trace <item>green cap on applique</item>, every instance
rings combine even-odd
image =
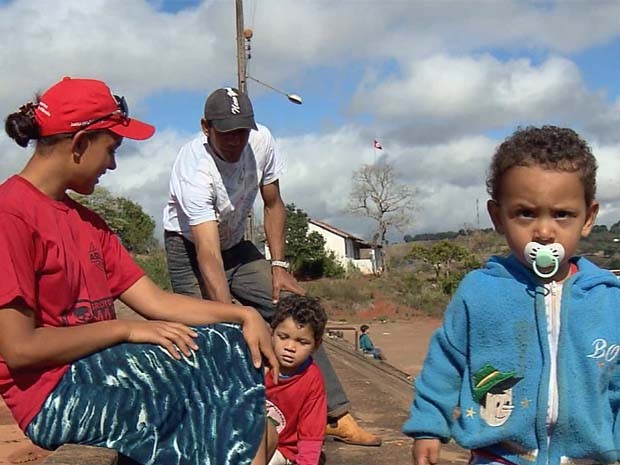
[[[513,386],[523,378],[519,377],[516,377],[514,371],[506,372],[502,372],[498,370],[490,364],[486,364],[479,370],[475,374],[473,378],[473,396],[476,402],[480,403],[486,394],[492,389],[496,387],[506,390]]]

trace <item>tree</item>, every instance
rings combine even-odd
[[[481,263],[477,256],[464,247],[447,240],[441,240],[428,247],[418,244],[414,244],[407,255],[407,258],[412,258],[421,259],[431,264],[435,272],[435,279],[437,283],[441,285],[446,294],[452,294],[465,273],[473,269],[481,267]]]
[[[594,225],[591,232],[593,234],[597,234],[608,233],[609,231],[606,225]]]
[[[158,243],[153,235],[155,224],[154,220],[144,212],[140,205],[124,197],[115,197],[106,188],[96,187],[94,193],[88,196],[77,194],[72,194],[72,198],[102,216],[110,227],[119,237],[124,246],[129,250],[136,253],[148,253]]]
[[[412,222],[412,218],[415,207],[415,189],[412,185],[401,184],[397,181],[393,166],[387,163],[381,164],[363,165],[352,175],[352,188],[349,198],[349,211],[356,215],[370,218],[377,223],[376,241],[381,245],[382,255],[387,243],[387,233],[390,228],[395,228],[401,231]]]
[[[370,218],[377,222],[378,241],[384,247],[387,243],[386,236],[389,229],[393,227],[400,230],[411,224],[413,211],[415,207],[414,201],[415,193],[413,186],[398,183],[392,165],[386,163],[378,165],[363,165],[354,173],[352,178],[353,184],[349,199],[349,209],[352,213]]]
[[[291,271],[310,277],[317,277],[326,276],[339,277],[345,275],[345,270],[336,260],[333,253],[327,253],[325,249],[325,239],[316,231],[308,233],[308,215],[293,204],[287,204],[286,209],[286,234],[285,255],[291,264]]]

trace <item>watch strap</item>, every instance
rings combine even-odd
[[[279,267],[284,268],[288,270],[290,266],[289,262],[288,261],[280,260],[271,260],[271,266],[274,267]]]

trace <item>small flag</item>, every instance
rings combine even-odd
[[[374,148],[379,150],[383,150],[383,148],[381,144],[378,140],[375,139],[373,144]]]

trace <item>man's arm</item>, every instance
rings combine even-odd
[[[264,203],[264,224],[265,232],[271,254],[272,260],[285,260],[285,228],[286,212],[285,207],[280,195],[279,182],[275,182],[267,185],[261,186],[261,193]]]
[[[222,259],[217,221],[207,221],[191,227],[197,254],[197,259],[201,274],[205,283],[208,295],[213,300],[226,303],[232,303],[231,295],[224,268]]]
[[[271,253],[272,260],[285,260],[285,226],[286,212],[285,207],[280,195],[279,182],[277,181],[260,187],[261,195],[264,202],[264,225],[266,237]],[[305,290],[301,288],[293,276],[288,273],[286,269],[278,266],[272,266],[273,298],[274,302],[279,299],[280,290],[285,290],[301,295],[305,294]]]

